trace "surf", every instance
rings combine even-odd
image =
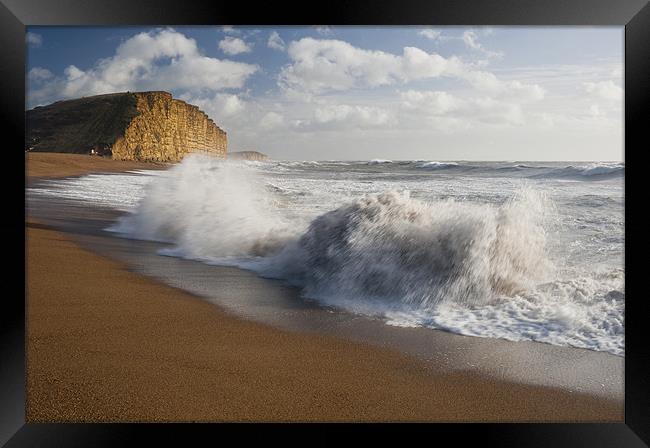
[[[521,178],[510,193],[493,196],[495,181],[487,179],[484,196],[415,197],[405,188],[391,188],[364,194],[365,183],[320,175],[302,180],[300,167],[277,173],[272,163],[254,164],[236,163],[193,155],[158,176],[150,176],[138,204],[110,229],[124,237],[160,241],[170,244],[159,254],[248,269],[262,277],[278,279],[299,288],[303,299],[358,314],[380,317],[389,325],[429,327],[474,336],[536,341],[577,346],[623,355],[624,273],[581,264],[565,267],[567,247],[556,238],[560,218],[557,206],[544,190]],[[339,194],[346,185],[360,194],[344,197]],[[403,186],[409,183],[400,180],[376,185]],[[390,164],[382,164],[390,173]]]

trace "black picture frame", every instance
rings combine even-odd
[[[216,24],[293,25],[579,25],[625,26],[625,224],[626,307],[625,421],[619,424],[524,424],[436,425],[434,433],[429,426],[409,427],[409,434],[461,443],[478,436],[478,443],[506,447],[540,446],[641,447],[650,445],[650,347],[646,342],[644,321],[648,318],[648,301],[640,291],[644,261],[632,262],[631,249],[642,254],[647,243],[641,233],[633,230],[638,225],[644,227],[642,217],[634,218],[628,203],[644,200],[643,180],[645,167],[640,160],[648,145],[644,138],[650,110],[649,86],[650,80],[650,6],[646,0],[504,0],[495,1],[467,0],[404,0],[388,2],[338,0],[301,5],[270,3],[256,5],[249,2],[153,0],[0,0],[0,38],[2,57],[0,64],[0,122],[3,129],[3,160],[5,167],[1,181],[8,205],[0,226],[5,241],[14,243],[2,276],[12,288],[6,288],[0,314],[0,443],[9,447],[28,446],[114,446],[132,442],[186,443],[189,437],[223,438],[228,425],[92,424],[34,424],[25,422],[25,280],[24,245],[25,238],[24,159],[21,149],[24,141],[26,25],[212,25]],[[360,428],[365,433],[383,437],[388,427]],[[334,434],[319,428],[319,442],[337,441]],[[237,436],[260,441],[258,432],[244,429]]]

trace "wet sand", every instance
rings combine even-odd
[[[400,351],[311,331],[290,331],[238,318],[230,312],[192,294],[134,273],[134,266],[92,252],[96,230],[80,224],[78,228],[52,226],[30,216],[27,223],[27,421],[459,421],[623,421],[623,398],[606,398],[562,388],[528,385],[453,367],[455,362],[430,364]],[[53,177],[70,175],[69,155],[29,154],[28,165],[37,166],[40,155],[47,159],[48,168],[39,163],[39,176]],[[74,167],[91,171],[141,169],[96,157],[72,156],[90,159],[77,161]],[[251,281],[249,289],[260,296],[266,293],[249,278],[238,277],[239,282]],[[447,343],[458,341],[441,332],[428,331]],[[460,338],[479,342],[489,347],[489,339]],[[501,350],[516,343],[495,344]],[[535,350],[530,350],[531,361],[537,356]]]

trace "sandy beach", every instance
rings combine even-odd
[[[166,168],[169,165],[161,163],[150,163],[130,161],[117,161],[102,157],[77,154],[47,153],[26,153],[25,161],[27,178],[57,178],[81,175],[96,172],[114,172],[143,169],[149,170]]]
[[[477,374],[441,369],[434,373],[419,360],[396,351],[324,335],[291,332],[240,319],[198,297],[134,273],[129,266],[82,248],[73,237],[28,216],[26,249],[27,295],[27,420],[31,422],[188,421],[564,421],[623,421],[623,400],[607,400],[565,390],[512,383]],[[119,162],[92,156],[36,153],[26,155],[27,184],[39,178],[75,176],[90,173],[162,168],[166,166],[131,162]]]

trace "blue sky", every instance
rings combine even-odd
[[[28,27],[27,40],[27,108],[58,100],[119,91],[164,90],[201,108],[228,132],[230,150],[255,149],[279,159],[317,160],[332,159],[521,160],[623,160],[623,27],[234,27],[208,26],[202,27]]]

